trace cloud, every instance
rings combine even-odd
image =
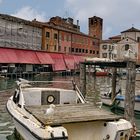
[[[27,6],[23,7],[14,14],[11,14],[14,16],[28,20],[32,20],[36,18],[36,20],[41,21],[46,21],[45,14],[43,12],[39,12],[31,7],[30,6]]]
[[[75,15],[75,18],[80,20],[81,24],[85,26],[85,23],[87,23],[89,17],[95,16],[95,15],[100,17],[103,18],[104,22],[104,32],[105,30],[104,36],[109,36],[112,34],[120,33],[121,31],[131,27],[133,23],[136,28],[140,27],[140,20],[139,16],[140,10],[140,0],[90,0],[86,1],[76,0],[66,0],[66,5],[67,9],[71,9],[73,15]]]

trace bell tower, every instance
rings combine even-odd
[[[89,19],[89,36],[91,36],[99,39],[102,40],[102,35],[103,23],[103,19],[99,17],[95,16],[90,18]]]

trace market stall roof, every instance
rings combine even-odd
[[[49,54],[54,62],[53,69],[55,71],[62,71],[67,69],[63,58],[63,54],[53,53],[51,53]]]
[[[41,64],[54,64],[54,61],[53,60],[49,54],[50,53],[42,52],[36,52],[36,54]]]
[[[64,55],[64,59],[67,69],[69,70],[73,70],[74,69],[75,61],[73,55],[64,54],[63,57]]]
[[[0,63],[12,63],[10,62],[15,63],[19,62],[18,61],[18,58],[16,54],[14,49],[0,48]]]

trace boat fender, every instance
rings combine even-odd
[[[13,99],[14,103],[16,103],[16,105],[19,101],[19,97],[20,99],[19,94],[19,90],[16,89],[14,94]]]

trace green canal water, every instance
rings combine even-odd
[[[0,80],[0,140],[17,140],[12,136],[14,129],[14,125],[11,118],[7,112],[5,106],[8,99],[13,93],[11,89],[13,88],[14,89],[15,84],[15,80],[6,80],[2,79],[4,80]],[[86,95],[87,100],[91,102],[95,102],[100,101],[100,93],[108,92],[110,90],[111,86],[111,78],[109,77],[97,77],[95,78],[89,75],[87,77],[87,97]],[[55,77],[49,76],[39,76],[28,80],[48,81],[59,81],[64,80],[62,81],[74,80],[77,84],[79,87],[79,76],[74,77],[72,76],[53,76]],[[119,86],[121,86],[122,89],[125,89],[125,80],[122,80],[118,82]],[[137,128],[140,130],[140,119],[136,119]],[[137,91],[139,91],[140,89],[139,84],[140,86],[140,82],[139,80],[136,84]],[[59,85],[62,87],[65,85]],[[7,90],[5,91],[3,93],[3,90]],[[106,108],[104,108],[108,110],[110,109]]]

